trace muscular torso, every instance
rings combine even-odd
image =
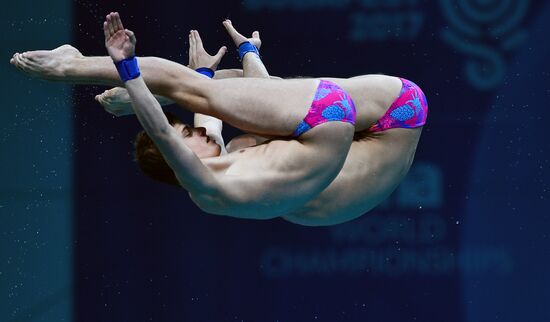
[[[392,129],[378,135],[355,140],[352,144],[344,166],[335,180],[322,192],[315,198],[283,218],[295,223],[314,226],[323,225],[331,225],[348,221],[362,215],[375,207],[392,193],[407,173],[412,163],[421,132],[421,128],[415,129]]]
[[[348,153],[348,148],[343,144],[332,144],[325,147],[319,146],[318,131],[323,131],[324,134],[331,133],[340,143],[342,138],[351,142],[353,134],[353,126],[347,123],[331,122],[309,131],[298,140],[280,138],[267,141],[260,144],[235,150],[226,155],[202,160],[224,187],[238,187],[238,189],[231,189],[227,192],[231,194],[227,199],[237,201],[230,204],[224,204],[208,211],[224,215],[233,215],[237,212],[240,217],[265,218],[271,218],[284,215],[298,208],[318,194],[329,185],[337,174],[344,160],[339,163],[331,162],[333,153]],[[200,206],[201,202],[196,196],[190,195]],[[202,205],[207,204],[213,201],[203,200]]]

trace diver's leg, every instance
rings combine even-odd
[[[14,54],[10,62],[16,67],[32,76],[52,81],[57,81],[78,84],[91,84],[111,86],[124,86],[110,57],[106,56],[96,57],[84,56],[75,48],[69,45],[64,45],[52,50],[40,50]],[[154,57],[137,57],[141,72],[150,90],[155,94],[165,96],[164,93],[172,91],[171,87],[181,71],[182,65],[165,59]]]
[[[315,90],[318,84],[318,80],[279,80],[252,78],[236,78],[219,80],[204,80],[199,88],[207,103],[201,106],[199,102],[190,101],[185,106],[197,113],[206,114],[219,118],[228,123],[245,131],[267,135],[291,135],[305,116],[314,98]],[[181,101],[179,93],[174,93],[172,98]],[[180,95],[186,95],[183,88]]]
[[[164,59],[153,57],[140,57],[138,61],[143,76],[152,92],[170,99],[192,112],[214,116],[246,131],[269,135],[290,135],[306,114],[313,98],[318,81],[314,80],[231,79],[217,80],[206,79],[187,67]],[[48,79],[83,84],[123,85],[110,57],[85,57],[71,46],[63,46],[51,51],[39,51],[13,55],[12,63],[29,74]]]
[[[102,94],[95,95],[95,99],[110,113],[116,115],[118,114],[113,111],[122,111],[122,115],[126,115],[133,114],[133,109],[131,103],[131,99],[126,89],[122,87],[115,87],[104,91]],[[217,70],[213,79],[219,79],[243,77],[243,70],[234,69]],[[172,100],[159,95],[154,95],[161,106],[175,104]]]

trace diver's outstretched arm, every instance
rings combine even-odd
[[[169,123],[160,105],[147,87],[142,77],[133,70],[132,66],[137,68],[137,63],[127,60],[134,57],[136,38],[133,32],[123,28],[119,15],[115,12],[108,15],[104,24],[105,44],[112,61],[122,65],[121,70],[130,71],[124,80],[134,108],[137,118],[162,154],[183,187],[190,192],[212,194],[216,193],[218,189],[217,180],[211,172],[199,159],[183,141],[182,135],[173,127]]]
[[[135,115],[128,92],[124,87],[115,87],[108,90],[106,90],[102,93],[95,96],[95,100],[102,105],[105,111],[113,115],[118,117],[131,115]],[[217,71],[213,79],[221,79],[243,77],[243,71],[239,69],[228,69]],[[169,99],[159,95],[154,95],[154,96],[162,107],[163,106],[175,104],[175,102]]]

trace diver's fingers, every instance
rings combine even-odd
[[[113,19],[112,13],[111,13],[106,16],[107,21],[107,26],[109,31],[109,35],[112,36],[115,34]]]
[[[205,48],[203,46],[203,43],[199,33],[196,29],[195,32],[194,30],[197,45],[197,49],[201,50],[201,49]]]
[[[115,12],[114,15],[114,25],[115,31],[121,30],[125,30],[124,29],[120,16],[118,12]]]

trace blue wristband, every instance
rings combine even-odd
[[[134,79],[140,76],[140,71],[138,65],[137,60],[135,56],[129,58],[127,58],[114,64],[116,67],[120,77],[123,82]]]
[[[210,78],[213,78],[215,74],[214,70],[211,69],[206,67],[202,67],[195,70],[195,71]]]
[[[260,56],[258,48],[247,40],[239,45],[238,51],[241,62],[242,61],[246,53],[252,52],[259,56]]]

